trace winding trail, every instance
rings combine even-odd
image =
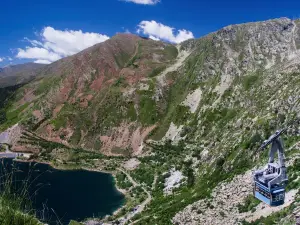
[[[116,170],[118,170],[126,175],[129,180],[133,185],[135,187],[140,186],[147,195],[147,196],[146,200],[141,203],[141,204],[136,206],[134,211],[132,212],[130,212],[126,215],[117,219],[118,222],[119,220],[119,224],[125,224],[131,220],[134,216],[142,212],[149,203],[151,202],[152,198],[151,193],[144,187],[140,184],[135,181],[131,176],[129,176],[131,175],[124,170],[119,168]],[[152,185],[152,189],[154,188],[157,180],[157,175],[155,175],[154,180]],[[132,222],[129,224],[133,224],[137,222],[139,220]]]
[[[154,178],[154,180],[152,184],[152,190],[154,190],[157,180],[158,176],[157,175],[157,173]],[[141,218],[132,222],[131,225],[135,224],[141,220],[149,217],[150,216],[145,216]]]
[[[147,199],[139,205],[134,208],[137,209],[132,212],[130,212],[126,215],[116,220],[120,221],[119,222],[119,224],[125,224],[137,214],[142,212],[145,209],[146,205],[147,205],[151,202],[152,198],[152,197],[149,191],[147,191],[147,189],[140,184],[135,181],[131,176],[129,176],[131,175],[124,170],[119,168],[116,170],[118,170],[126,175],[129,180],[133,185],[135,187],[140,186],[147,195]]]

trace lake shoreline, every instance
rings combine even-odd
[[[100,173],[107,174],[111,175],[113,178],[114,185],[116,189],[118,192],[123,194],[126,201],[127,195],[127,191],[123,189],[118,186],[117,181],[116,175],[117,171],[107,171],[91,168],[84,167],[74,168],[67,168],[63,166],[57,166],[50,162],[37,160],[36,159],[32,160],[20,159],[14,159],[14,161],[28,163],[37,163],[47,165],[51,167],[56,170],[67,171],[77,171],[82,170],[87,171]],[[117,215],[125,206],[126,208],[126,203],[112,212],[112,215]],[[107,214],[106,217],[111,215]]]
[[[103,212],[103,217],[101,216],[98,217],[99,219],[100,220],[104,218],[118,214],[125,206],[126,208],[126,200],[127,196],[125,191],[118,187],[116,177],[116,172],[118,171],[102,171],[96,168],[81,167],[73,168],[67,168],[62,165],[57,165],[48,161],[44,161],[36,159],[26,160],[28,159],[14,159],[11,161],[15,162],[31,164],[35,164],[46,165],[52,168],[48,168],[51,170],[70,171],[68,172],[75,171],[86,171],[104,174],[110,175],[113,183],[112,184],[112,188],[116,190],[114,191],[119,194],[123,195],[123,199],[121,203],[115,208],[112,207],[110,212],[104,211],[100,211],[98,212]],[[91,218],[87,217],[86,218],[82,218],[78,221],[82,221],[82,222],[91,220]]]
[[[71,171],[82,170],[94,172],[98,172],[107,174],[114,175],[114,171],[110,171],[100,170],[84,167],[72,168],[67,168],[62,166],[62,167],[57,166],[50,162],[37,160],[30,160],[18,159],[14,159],[14,161],[21,162],[26,162],[31,163],[29,162],[43,164],[48,165],[55,169],[56,170]]]

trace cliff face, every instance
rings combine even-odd
[[[299,116],[300,76],[300,22],[284,18],[269,21],[229,26],[197,40],[189,40],[177,46],[129,35],[121,34],[103,43],[94,46],[75,55],[56,62],[46,67],[38,78],[18,90],[9,103],[5,107],[6,119],[1,126],[2,130],[18,122],[30,133],[21,137],[21,144],[33,148],[35,141],[27,136],[33,136],[75,148],[80,148],[109,155],[140,156],[139,167],[130,173],[141,184],[151,190],[152,201],[137,219],[139,224],[168,224],[172,222],[179,224],[219,224],[224,220],[229,225],[256,217],[254,210],[260,211],[262,206],[251,198],[251,170],[266,163],[266,153],[256,153],[257,146],[275,130],[286,125],[291,120]],[[292,208],[299,188],[299,124],[289,129],[284,137],[289,161],[289,170],[290,182],[288,188]],[[57,149],[56,154],[51,156],[54,160],[66,153]],[[172,174],[181,174],[175,178],[179,183],[170,185]],[[226,195],[226,190],[237,191],[235,198]],[[163,191],[168,180],[168,195]],[[274,213],[274,220],[283,217]],[[269,211],[263,215],[270,215]]]

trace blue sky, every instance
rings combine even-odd
[[[131,0],[56,0],[47,1],[33,0],[27,1],[15,0],[5,1],[0,2],[0,62],[0,67],[11,63],[16,64],[31,61],[49,63],[61,58],[75,53],[86,47],[105,40],[119,32],[128,32],[135,33],[139,30],[141,34],[157,39],[161,39],[177,43],[191,37],[197,38],[231,24],[257,21],[281,17],[298,18],[300,14],[300,1],[292,0],[250,0],[246,1],[236,0]],[[135,3],[125,1],[137,1]],[[142,3],[150,3],[154,4],[138,4]],[[174,28],[173,34],[170,28]]]

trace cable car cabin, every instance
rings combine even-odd
[[[285,187],[288,181],[287,173],[285,165],[285,161],[283,143],[279,136],[287,129],[283,129],[278,131],[274,134],[267,140],[263,144],[259,149],[263,149],[271,144],[271,149],[269,153],[269,160],[267,165],[265,168],[255,171],[254,171],[253,175],[254,187],[253,191],[256,198],[262,201],[271,206],[278,206],[284,204],[285,196]],[[274,158],[276,151],[278,154],[278,162],[274,162]]]
[[[286,180],[280,180],[282,181],[278,183],[276,182],[270,182],[272,181],[276,181],[277,177],[278,179],[284,170],[279,164],[275,163],[268,163],[268,165],[266,169],[256,171],[254,174],[254,184],[255,182],[254,191],[254,196],[258,199],[262,201],[271,206],[278,206],[284,204],[285,196],[285,188]]]
[[[271,190],[263,184],[262,184],[258,181],[255,182],[254,191],[254,196],[261,201],[264,202],[270,206],[278,206],[284,204],[285,196],[285,191],[284,187],[279,186],[272,188],[271,189]]]

